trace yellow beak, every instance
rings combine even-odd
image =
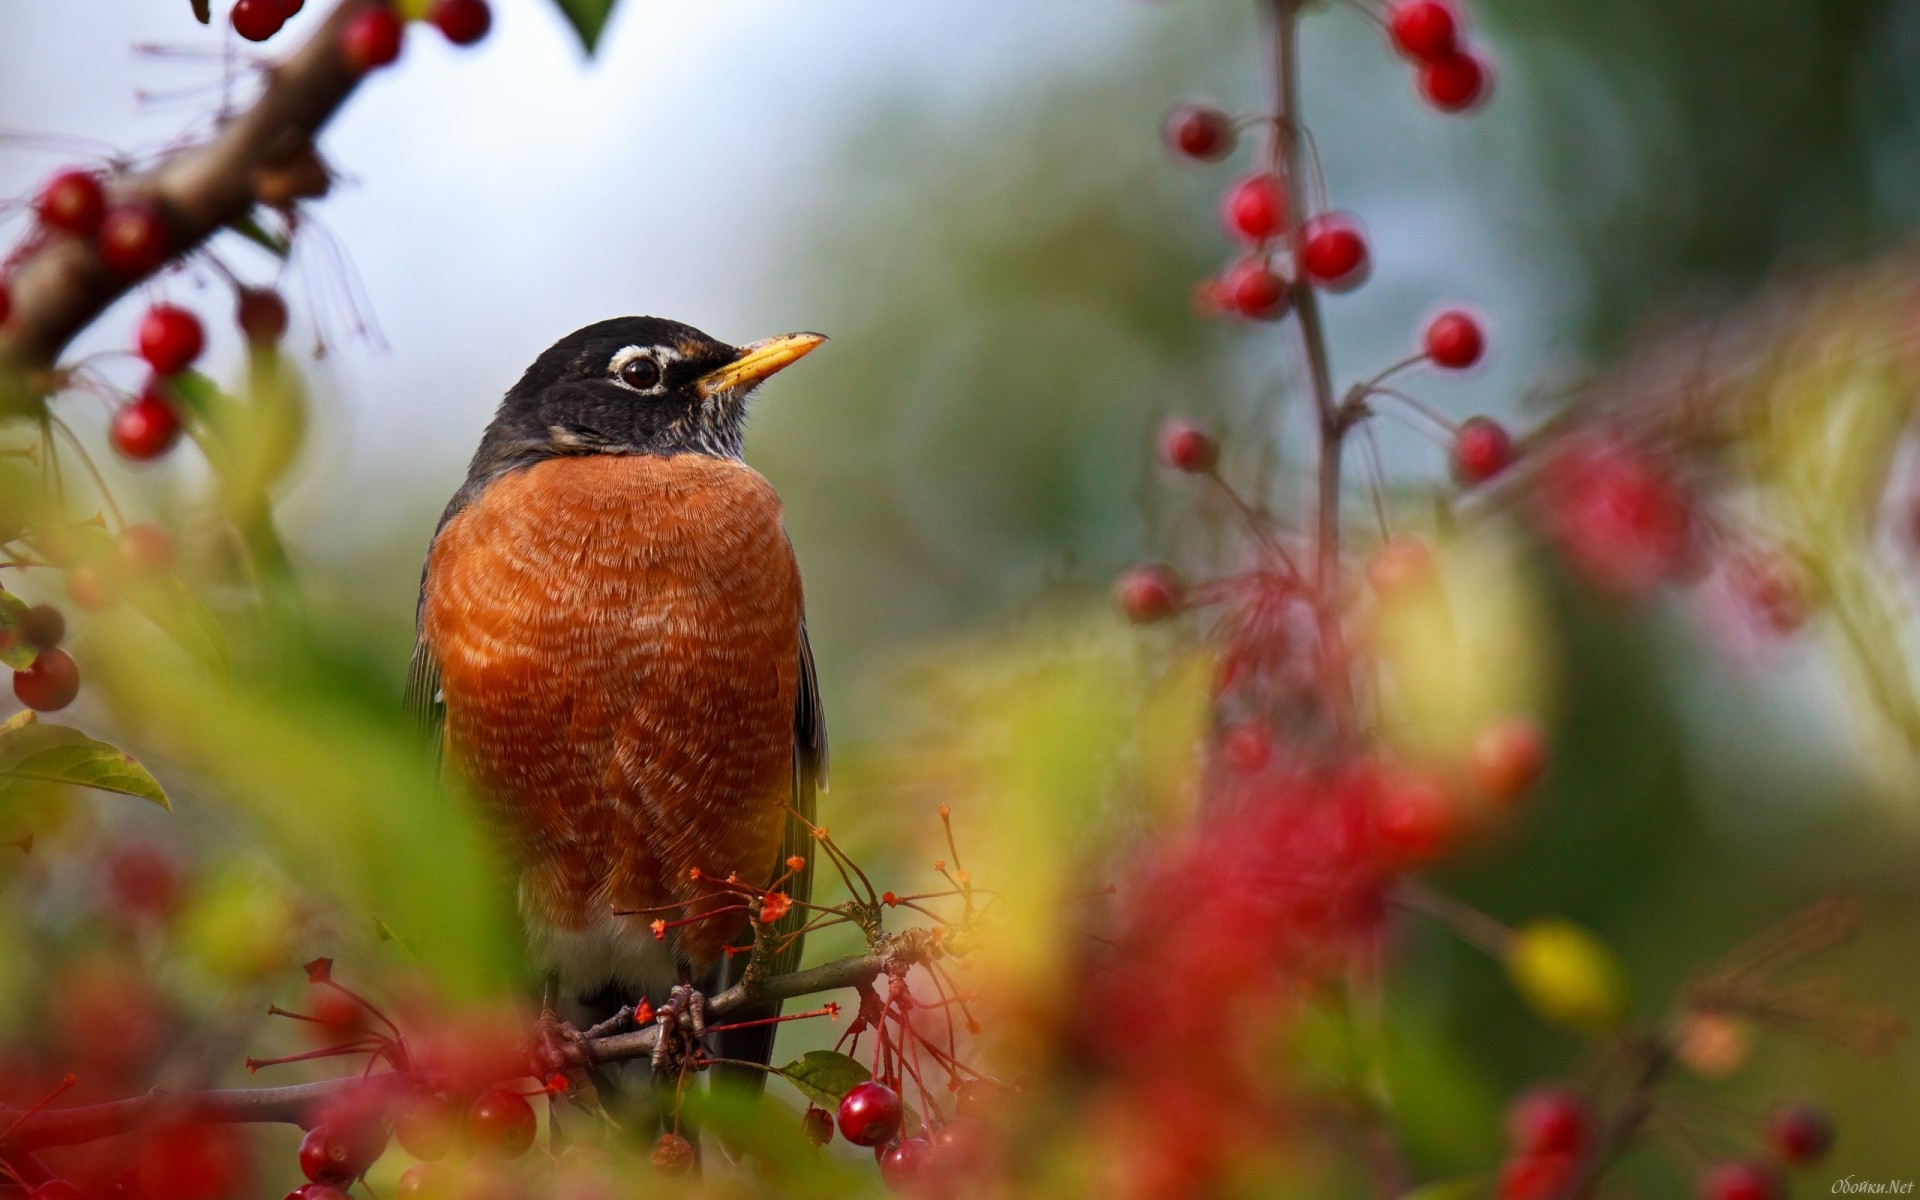
[[[754,386],[812,351],[827,340],[825,336],[813,333],[793,333],[756,341],[745,347],[739,357],[730,363],[700,378],[695,385],[702,399],[721,392]]]

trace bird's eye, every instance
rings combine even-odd
[[[652,356],[640,355],[626,361],[618,367],[618,376],[623,383],[638,390],[649,390],[657,386],[661,381],[662,371],[660,364]]]

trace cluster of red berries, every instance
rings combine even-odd
[[[1491,91],[1494,76],[1488,58],[1463,40],[1465,22],[1459,11],[1447,0],[1399,0],[1390,7],[1387,17],[1388,33],[1395,48],[1417,64],[1419,93],[1434,107],[1448,113],[1466,112],[1482,103]]]
[[[196,362],[205,349],[205,329],[197,316],[187,309],[164,303],[150,307],[137,328],[137,351],[153,372],[139,394],[117,411],[110,427],[110,439],[115,449],[130,461],[148,461],[162,456],[178,442],[182,427],[180,416],[167,392],[166,382]]]
[[[340,52],[355,72],[364,72],[393,63],[401,52],[403,21],[391,7],[382,4],[355,15],[340,32]],[[491,28],[492,14],[488,0],[436,0],[426,16],[454,45],[469,46],[483,39]],[[236,0],[229,17],[236,34],[249,41],[264,42],[276,34],[304,7],[304,0]]]
[[[171,252],[171,232],[164,212],[148,198],[130,197],[109,200],[101,176],[86,169],[71,169],[54,176],[39,192],[34,207],[41,228],[48,233],[92,240],[103,264],[118,274],[131,278],[149,274],[163,263]]]
[[[469,1103],[452,1096],[424,1095],[402,1105],[395,1120],[394,1134],[404,1150],[420,1161],[401,1174],[396,1191],[400,1197],[430,1197],[446,1195],[453,1191],[449,1168],[442,1162],[457,1145],[476,1158],[498,1161],[520,1158],[532,1148],[537,1132],[537,1118],[527,1098],[514,1092],[496,1088],[481,1093]]]
[[[989,1160],[987,1136],[975,1118],[996,1085],[980,1078],[960,1084],[955,1101],[956,1115],[924,1134],[903,1137],[904,1103],[897,1090],[873,1079],[847,1090],[834,1116],[810,1107],[803,1120],[803,1133],[813,1144],[823,1146],[831,1140],[835,1127],[850,1144],[873,1149],[884,1184],[897,1195],[928,1198],[951,1195],[956,1181],[986,1172]]]
[[[40,604],[27,609],[20,620],[16,636],[39,652],[27,668],[13,672],[13,692],[22,704],[37,711],[48,712],[63,709],[76,698],[80,685],[79,669],[71,655],[58,647],[66,634],[66,622],[59,610],[48,604]]]

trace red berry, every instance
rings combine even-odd
[[[103,263],[111,270],[125,276],[141,276],[151,273],[165,262],[170,251],[170,238],[165,217],[154,204],[139,199],[119,202],[108,209],[99,227],[98,252]]]
[[[391,64],[400,54],[403,31],[401,20],[395,12],[385,7],[367,9],[355,15],[340,34],[340,50],[350,69],[360,73]]]
[[[1368,582],[1378,596],[1385,599],[1408,595],[1430,587],[1437,580],[1437,567],[1432,552],[1424,541],[1414,537],[1400,536],[1392,539],[1373,554],[1366,567]]]
[[[253,42],[264,42],[278,32],[289,15],[281,0],[236,0],[230,15],[231,24],[240,37]]]
[[[1790,1105],[1779,1108],[1769,1117],[1766,1139],[1783,1161],[1792,1166],[1803,1166],[1821,1159],[1829,1150],[1834,1138],[1834,1128],[1831,1118],[1823,1109],[1809,1105]]]
[[[1474,315],[1464,310],[1455,309],[1441,312],[1427,325],[1424,336],[1426,354],[1436,366],[1451,369],[1466,369],[1478,363],[1485,352],[1485,334],[1480,322]]]
[[[899,1133],[903,1112],[901,1097],[894,1090],[878,1082],[869,1080],[856,1085],[843,1096],[838,1109],[838,1124],[841,1134],[852,1144],[867,1147],[880,1146],[890,1141]]]
[[[284,1200],[351,1200],[349,1194],[337,1187],[327,1184],[309,1182],[297,1187],[287,1194]]]
[[[1271,759],[1273,748],[1272,740],[1267,731],[1254,721],[1235,722],[1221,731],[1218,741],[1221,754],[1230,767],[1243,774],[1253,774],[1263,769]]]
[[[927,1190],[934,1148],[930,1140],[923,1137],[910,1137],[878,1153],[878,1161],[882,1180],[890,1190],[897,1194],[911,1196],[918,1195]]]
[[[137,346],[140,354],[159,375],[171,375],[183,370],[200,356],[205,346],[204,328],[197,316],[190,311],[174,305],[160,304],[149,309],[140,322],[137,332]]]
[[[1302,271],[1315,285],[1330,291],[1345,292],[1363,284],[1370,270],[1369,250],[1364,235],[1356,221],[1346,214],[1330,213],[1310,219],[1302,229],[1299,255]]]
[[[171,403],[150,386],[137,398],[121,408],[114,416],[111,427],[111,441],[116,450],[124,457],[133,461],[149,461],[166,453],[178,440],[181,430],[180,420]]]
[[[1531,790],[1545,770],[1547,759],[1546,746],[1538,728],[1531,722],[1522,718],[1507,718],[1489,725],[1474,738],[1469,750],[1467,766],[1468,774],[1476,790],[1488,798],[1500,803],[1511,803]]]
[[[474,1152],[500,1158],[517,1158],[531,1149],[537,1130],[535,1114],[525,1099],[511,1092],[495,1089],[479,1096],[468,1110],[465,1131],[465,1143]]]
[[[290,19],[301,11],[304,6],[304,0],[279,0],[286,18]]]
[[[0,325],[3,325],[11,314],[11,293],[4,280],[0,280]]]
[[[90,237],[99,231],[106,211],[106,198],[99,178],[91,172],[75,169],[58,173],[44,186],[35,202],[36,213],[42,225],[80,237]]]
[[[1550,1200],[1561,1195],[1572,1180],[1578,1164],[1573,1155],[1549,1153],[1539,1155],[1521,1156],[1509,1161],[1500,1173],[1495,1192],[1496,1200]]]
[[[1004,1088],[993,1080],[982,1078],[971,1078],[961,1083],[955,1092],[954,1105],[957,1116],[964,1118],[989,1118],[994,1115],[996,1108],[1002,1101]]]
[[[171,916],[178,906],[181,890],[181,877],[174,860],[165,852],[150,844],[134,843],[118,848],[107,860],[107,889],[114,908],[124,916],[162,921]]]
[[[454,1194],[455,1176],[443,1165],[436,1162],[425,1162],[412,1165],[401,1174],[395,1189],[396,1195],[409,1200],[441,1200]]]
[[[1287,223],[1287,208],[1285,192],[1277,178],[1269,173],[1259,173],[1241,180],[1224,197],[1222,211],[1223,220],[1230,233],[1253,243],[1259,243],[1282,232]]]
[[[1449,56],[1424,63],[1419,71],[1419,88],[1426,100],[1436,108],[1448,113],[1462,113],[1484,102],[1492,87],[1492,68],[1486,60],[1472,51],[1461,51]]]
[[[399,1107],[395,1121],[395,1136],[404,1150],[415,1158],[431,1162],[443,1158],[450,1152],[459,1127],[463,1106],[455,1098],[424,1095],[409,1099]]]
[[[649,1162],[660,1174],[669,1178],[675,1178],[685,1174],[692,1167],[695,1157],[694,1150],[688,1139],[676,1133],[666,1132],[659,1135],[649,1155]]]
[[[74,700],[79,689],[80,681],[77,665],[70,655],[59,649],[43,650],[27,669],[14,672],[13,687],[17,699],[29,708],[42,712],[56,711],[64,708]]]
[[[1413,864],[1429,861],[1440,853],[1453,838],[1457,822],[1457,812],[1452,800],[1439,786],[1424,778],[1402,778],[1390,781],[1380,798],[1375,815],[1375,825],[1381,839],[1398,862]]]
[[[1476,416],[1463,422],[1457,431],[1452,455],[1454,476],[1463,484],[1477,484],[1492,478],[1507,468],[1514,460],[1514,449],[1511,437],[1503,426],[1489,418]]]
[[[1699,1188],[1700,1200],[1784,1200],[1787,1191],[1778,1173],[1766,1164],[1747,1161],[1731,1161],[1716,1165],[1701,1177]]]
[[[65,574],[66,589],[73,602],[84,611],[99,612],[110,608],[119,600],[119,587],[115,578],[95,565],[83,564],[68,569]]]
[[[1198,427],[1182,420],[1174,419],[1163,425],[1159,438],[1159,452],[1162,463],[1174,469],[1191,473],[1203,473],[1211,470],[1218,461],[1218,446],[1214,439]]]
[[[1814,602],[1811,583],[1798,563],[1788,555],[1756,549],[1740,554],[1728,565],[1727,576],[1730,587],[1741,603],[1775,635],[1786,638],[1801,629],[1813,616]]]
[[[1550,1087],[1532,1091],[1522,1096],[1510,1107],[1507,1117],[1508,1134],[1515,1153],[1524,1156],[1551,1154],[1579,1155],[1586,1149],[1592,1132],[1591,1114],[1583,1098],[1568,1088]]]
[[[278,343],[286,333],[289,323],[289,312],[285,301],[277,291],[271,289],[242,288],[239,294],[235,321],[249,342],[257,347]]]
[[[376,1118],[358,1120],[339,1128],[323,1123],[308,1131],[299,1146],[299,1164],[303,1174],[316,1184],[346,1184],[364,1174],[386,1149],[387,1137],[383,1124]]]
[[[1181,155],[1200,161],[1213,161],[1227,156],[1235,146],[1236,134],[1231,118],[1219,109],[1208,105],[1188,104],[1177,107],[1169,114],[1164,126],[1164,135],[1169,146]]]
[[[76,1184],[66,1179],[57,1178],[44,1181],[32,1189],[28,1194],[28,1200],[86,1200],[85,1192]]]
[[[134,578],[149,578],[165,574],[172,569],[176,558],[176,549],[173,539],[167,532],[152,524],[140,523],[123,528],[116,541],[116,554],[124,573]]]
[[[428,18],[452,44],[463,46],[473,45],[483,39],[491,28],[492,14],[487,0],[436,0],[429,12]]]
[[[1116,583],[1116,598],[1122,611],[1131,622],[1142,624],[1159,621],[1178,611],[1182,604],[1184,589],[1179,579],[1170,568],[1154,564],[1134,568],[1124,573]]]
[[[1226,299],[1232,310],[1249,319],[1277,320],[1285,315],[1289,307],[1289,294],[1286,282],[1272,269],[1264,256],[1255,255],[1241,260],[1230,267],[1222,282]]]
[[[832,1141],[834,1125],[833,1117],[826,1110],[810,1105],[803,1116],[802,1125],[802,1132],[807,1141],[816,1146],[824,1147]]]
[[[1402,54],[1415,59],[1429,61],[1449,57],[1456,52],[1460,21],[1451,5],[1441,0],[1404,0],[1391,6],[1388,15],[1388,31],[1395,46]]]
[[[30,608],[23,614],[20,625],[20,633],[27,643],[43,650],[51,649],[59,645],[66,632],[66,622],[62,613],[50,604],[38,604]]]

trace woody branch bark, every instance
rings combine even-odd
[[[190,1111],[196,1119],[224,1123],[281,1123],[308,1126],[331,1099],[362,1088],[399,1092],[412,1082],[399,1072],[388,1072],[276,1087],[170,1092],[155,1090],[142,1096],[98,1104],[46,1110],[23,1119],[0,1143],[0,1160],[42,1148],[88,1143],[130,1131],[157,1111]],[[709,999],[708,1023],[766,1002],[870,985],[883,971],[914,953],[893,941],[864,953],[762,981],[757,987],[736,986]],[[644,1059],[651,1055],[659,1032],[656,1025],[634,1031],[597,1038],[566,1048],[567,1064],[572,1067]],[[0,1129],[14,1124],[19,1114],[0,1106]]]
[[[315,33],[291,57],[270,69],[264,90],[250,107],[229,118],[210,138],[169,153],[150,169],[112,179],[107,186],[112,200],[139,198],[157,204],[167,221],[170,253],[175,258],[196,248],[214,234],[249,215],[256,203],[256,177],[303,153],[363,78],[349,67],[339,49],[341,31],[357,12],[380,5],[384,0],[340,0]],[[71,340],[142,279],[119,274],[106,267],[90,240],[52,236],[30,246],[8,274],[14,316],[0,331],[0,363],[33,376],[51,368]]]

